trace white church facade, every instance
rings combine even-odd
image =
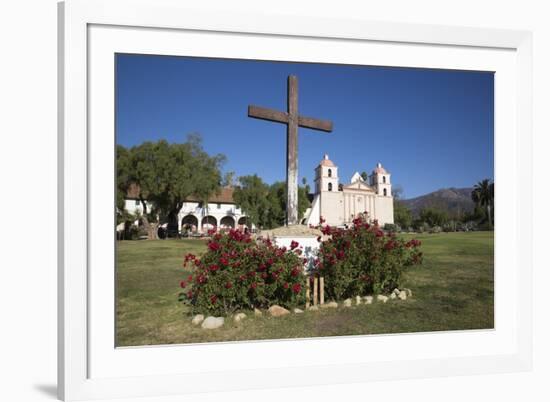
[[[340,184],[337,167],[326,154],[315,170],[315,193],[311,206],[306,212],[303,222],[308,225],[318,225],[322,217],[328,225],[339,226],[350,224],[360,214],[367,212],[369,220],[377,220],[381,226],[394,223],[393,206],[393,198],[391,188],[391,175],[379,162],[366,181],[357,171],[352,177],[349,184]]]

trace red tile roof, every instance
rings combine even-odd
[[[235,204],[233,197],[234,188],[230,187],[222,187],[219,193],[211,196],[208,200],[209,203],[218,203]],[[131,199],[137,199],[139,195],[140,191],[140,187],[136,184],[131,184],[128,190],[126,198]],[[201,200],[196,196],[191,196],[186,199],[187,202],[198,202]]]

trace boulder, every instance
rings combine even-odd
[[[300,314],[304,312],[304,311],[298,308],[294,308],[293,312],[296,314]]]
[[[254,315],[257,316],[262,316],[262,311],[257,308],[254,308]]]
[[[392,292],[389,297],[393,300],[397,298],[397,297],[396,293]]]
[[[401,300],[405,300],[407,299],[407,295],[406,291],[400,291],[399,295],[398,296],[399,299]]]
[[[388,301],[388,297],[383,295],[378,295],[377,297],[377,301],[379,301],[385,303]]]
[[[233,318],[234,318],[234,322],[238,323],[239,322],[246,318],[246,314],[241,312],[241,313],[236,314]]]
[[[344,300],[344,303],[343,303],[345,307],[351,307],[352,305],[352,300],[348,298],[349,299]]]
[[[272,305],[268,310],[268,311],[272,317],[278,317],[286,315],[290,313],[290,311],[282,307],[277,305]]]
[[[319,309],[320,308],[316,305],[313,305],[309,307],[308,306],[307,311],[318,311]]]
[[[201,325],[203,329],[215,329],[220,327],[223,326],[224,322],[224,318],[222,317],[217,317],[209,316],[203,321]]]
[[[361,296],[356,296],[356,305],[358,305],[362,304],[362,300]]]
[[[336,302],[332,301],[331,302],[320,305],[321,308],[337,308],[338,306],[338,304]]]
[[[364,303],[367,304],[372,304],[374,298],[372,297],[374,296],[365,296],[364,298],[363,296]]]
[[[407,296],[408,297],[412,297],[412,291],[410,289],[406,288],[402,289],[406,292]]]
[[[398,288],[395,288],[392,293],[396,295],[397,296],[399,295],[400,291]]]
[[[192,323],[194,325],[198,325],[202,322],[204,321],[204,315],[200,314],[193,316]]]

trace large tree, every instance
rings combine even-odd
[[[411,227],[413,222],[413,218],[411,210],[402,202],[403,190],[402,186],[398,185],[394,185],[392,192],[394,211],[394,222],[402,228],[406,230]]]
[[[255,225],[262,227],[266,225],[269,219],[270,203],[268,197],[269,191],[269,187],[258,175],[239,176],[239,185],[234,192],[234,200],[236,203],[246,214]]]
[[[492,228],[493,225],[492,220],[492,215],[494,207],[494,184],[488,179],[484,179],[476,184],[471,194],[472,200],[479,206],[485,209],[487,219],[490,227]]]
[[[271,186],[267,184],[257,175],[243,176],[239,178],[239,186],[235,189],[234,196],[235,201],[250,218],[253,223],[261,228],[272,228],[284,225],[286,220],[286,210],[287,194],[286,183],[282,182],[275,182]],[[300,220],[310,204],[305,187],[298,188],[298,210]]]
[[[177,215],[186,199],[193,195],[206,202],[209,197],[219,191],[221,179],[220,166],[226,158],[222,155],[209,156],[203,149],[200,136],[195,134],[188,137],[187,142],[180,144],[171,144],[164,140],[156,142],[145,142],[126,151],[121,147],[117,147],[117,159],[121,164],[121,175],[117,178],[119,192],[126,190],[133,185],[138,192],[137,197],[141,204],[143,210],[142,221],[148,233],[148,239],[157,238],[158,225],[162,222],[177,224]],[[127,151],[129,162],[125,161]]]
[[[128,185],[131,174],[131,158],[129,150],[120,145],[117,145],[116,150],[116,169],[117,173],[116,182],[116,196],[117,218],[117,223],[121,222],[122,217],[125,212],[125,200],[128,190]]]
[[[435,207],[424,207],[419,214],[419,223],[426,223],[430,226],[442,226],[449,221],[449,217],[446,211],[442,209]]]
[[[281,226],[285,224],[286,218],[287,192],[287,186],[285,182],[275,182],[270,187],[269,198],[271,209],[269,216],[269,220],[266,226],[270,228]],[[308,197],[308,187],[306,183],[306,187],[298,187],[298,217],[300,221],[310,204]]]

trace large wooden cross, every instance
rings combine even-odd
[[[248,116],[254,118],[266,120],[286,124],[287,126],[287,206],[286,210],[287,220],[287,225],[291,225],[298,224],[298,148],[298,126],[327,132],[331,132],[333,126],[331,121],[323,120],[302,116],[298,114],[298,78],[291,74],[288,78],[288,104],[286,113],[277,110],[251,105],[248,108]]]

